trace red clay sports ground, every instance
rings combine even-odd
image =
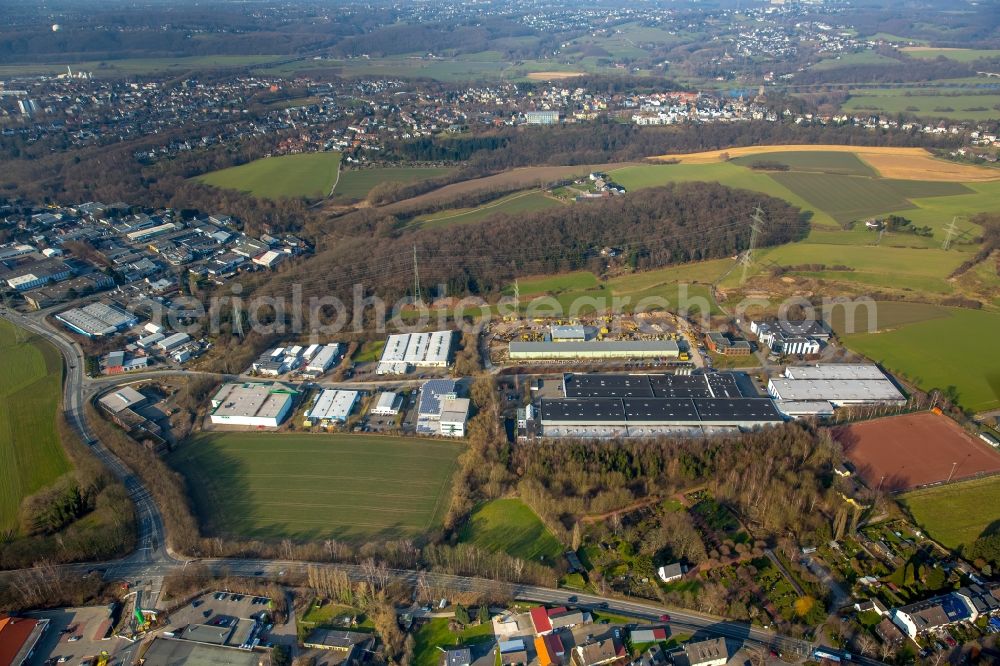
[[[900,491],[938,482],[976,477],[985,473],[1000,472],[1000,454],[984,442],[968,434],[950,418],[930,412],[922,412],[868,421],[835,429],[834,436],[841,444],[847,457],[868,486],[890,491]]]

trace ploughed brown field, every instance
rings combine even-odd
[[[858,473],[869,487],[892,491],[906,490],[943,481],[965,479],[1000,471],[1000,454],[978,439],[968,434],[950,418],[930,412],[911,414],[884,418],[834,429],[834,436],[841,444],[847,457],[854,465]]]

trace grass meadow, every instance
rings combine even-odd
[[[413,222],[423,228],[434,228],[448,226],[454,224],[465,224],[478,222],[496,214],[516,215],[522,213],[528,213],[560,206],[560,202],[538,190],[529,190],[507,196],[475,208],[452,209],[435,212],[415,218]]]
[[[277,199],[288,197],[323,198],[329,194],[337,178],[341,155],[337,152],[320,152],[263,158],[238,166],[207,173],[195,178],[203,183],[221,188],[247,192],[259,198]]]
[[[0,437],[0,533],[16,529],[18,509],[22,499],[48,485],[71,468],[59,438],[56,421],[61,398],[62,378],[62,360],[57,350],[45,341],[35,337],[25,342],[17,342],[13,325],[0,318]]]
[[[469,543],[489,551],[502,551],[512,556],[527,560],[536,561],[543,559],[551,564],[560,556],[564,548],[543,523],[531,508],[518,499],[497,499],[482,504],[474,510],[468,522],[463,526],[459,535],[460,541]]]
[[[984,533],[988,527],[996,527],[997,513],[983,508],[1000,506],[1000,477],[994,477],[972,480],[913,491],[902,495],[900,499],[917,523],[933,538],[949,548],[955,549],[969,545]]]
[[[452,170],[448,168],[422,167],[387,167],[383,168],[358,169],[342,171],[333,193],[335,197],[353,200],[364,199],[373,188],[380,183],[387,182],[403,184],[409,184],[445,175]]]
[[[184,475],[204,530],[209,534],[266,539],[315,540],[329,538],[353,541],[415,537],[439,525],[448,506],[457,457],[464,447],[459,442],[349,434],[305,434],[230,432],[198,435],[187,442],[169,457],[170,464]]]
[[[1000,408],[1000,356],[983,347],[984,342],[994,339],[1000,327],[1000,313],[954,308],[942,308],[926,319],[901,324],[897,327],[873,333],[857,333],[843,336],[844,343],[849,347],[884,365],[888,370],[911,381],[924,390],[953,388],[961,407],[977,412]]]

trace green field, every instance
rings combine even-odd
[[[409,184],[445,175],[452,170],[448,168],[394,167],[342,170],[334,192],[334,196],[352,200],[364,199],[374,186],[384,182],[404,184]]]
[[[773,173],[771,177],[810,203],[812,208],[824,211],[839,223],[843,224],[875,215],[907,209],[913,207],[910,202],[879,179],[873,178],[789,171]]]
[[[338,151],[289,155],[259,159],[239,166],[223,169],[198,176],[197,180],[212,186],[246,192],[261,198],[276,199],[287,197],[321,198],[328,195],[337,179],[341,156]]]
[[[459,537],[461,542],[467,542],[489,551],[501,551],[522,559],[535,561],[542,559],[551,564],[560,556],[564,549],[562,545],[545,526],[532,509],[518,499],[500,499],[487,502],[477,507],[461,530]]]
[[[670,182],[716,182],[730,187],[755,191],[786,200],[793,205],[803,209],[813,211],[812,222],[821,226],[840,227],[839,223],[824,211],[816,209],[800,196],[772,178],[769,173],[753,170],[732,162],[720,162],[707,164],[677,164],[632,166],[610,171],[615,181],[632,191],[649,187],[661,186]]]
[[[971,62],[983,58],[996,58],[1000,57],[1000,49],[944,49],[922,48],[918,50],[906,50],[905,53],[912,58],[925,59],[935,59],[939,57],[943,57],[960,62]]]
[[[854,154],[847,152],[817,151],[770,152],[765,154],[744,156],[732,159],[731,163],[743,166],[749,167],[758,162],[778,163],[786,166],[795,171],[848,175],[856,175],[873,177],[878,175],[873,169]]]
[[[511,215],[534,212],[544,209],[561,206],[560,202],[548,196],[540,190],[531,190],[513,194],[475,208],[451,209],[420,216],[414,219],[414,223],[418,223],[423,228],[433,228],[446,226],[454,224],[467,224],[481,221],[493,215],[501,213]]]
[[[849,53],[835,57],[822,60],[818,62],[808,69],[821,71],[826,70],[831,70],[860,65],[885,64],[888,65],[900,63],[898,59],[883,55],[870,50],[865,50],[859,52]]]
[[[96,77],[108,78],[131,75],[146,75],[174,71],[200,70],[245,67],[277,61],[286,57],[278,55],[207,55],[205,56],[188,56],[168,58],[136,58],[96,61],[6,65],[0,65],[0,76],[56,74],[65,73],[68,65],[75,72],[90,72]]]
[[[332,538],[353,541],[415,537],[439,525],[450,500],[451,480],[462,445],[456,442],[349,434],[315,435],[252,432],[204,434],[191,439],[171,455],[168,462],[185,476],[205,533],[266,539],[314,540]]]
[[[935,316],[926,320],[903,324],[894,329],[875,333],[856,333],[842,338],[847,346],[884,365],[887,369],[908,379],[924,390],[937,389],[945,390],[953,386],[962,407],[977,412],[1000,407],[1000,355],[988,350],[981,351],[982,341],[995,339],[996,333],[1000,328],[1000,314],[966,309],[945,308],[947,316]]]
[[[949,548],[956,549],[970,544],[983,534],[987,527],[995,526],[1000,517],[1000,478],[997,476],[913,491],[901,496],[900,501],[909,511],[918,525],[937,541]]]
[[[48,343],[38,338],[17,343],[14,326],[0,318],[0,446],[0,533],[17,529],[17,515],[21,500],[50,484],[71,468],[59,438],[56,420],[61,399],[62,359],[58,351]]]
[[[910,114],[925,118],[942,118],[954,120],[986,121],[996,119],[998,115],[995,105],[1000,104],[1000,93],[977,93],[971,88],[885,88],[852,90],[842,109],[851,113],[870,111],[889,114]]]

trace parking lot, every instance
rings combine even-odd
[[[104,639],[105,635],[110,633],[109,609],[105,606],[74,608],[32,613],[32,617],[49,619],[49,625],[28,663],[34,666],[59,663],[77,665],[96,662],[96,657],[103,651],[107,651],[110,656],[109,664],[121,664],[130,661],[125,655],[131,653],[132,644],[114,636]]]
[[[215,591],[204,594],[172,613],[166,631],[168,636],[201,642],[235,647],[248,646],[254,639],[264,642],[263,637],[270,625],[269,600],[263,597]]]

